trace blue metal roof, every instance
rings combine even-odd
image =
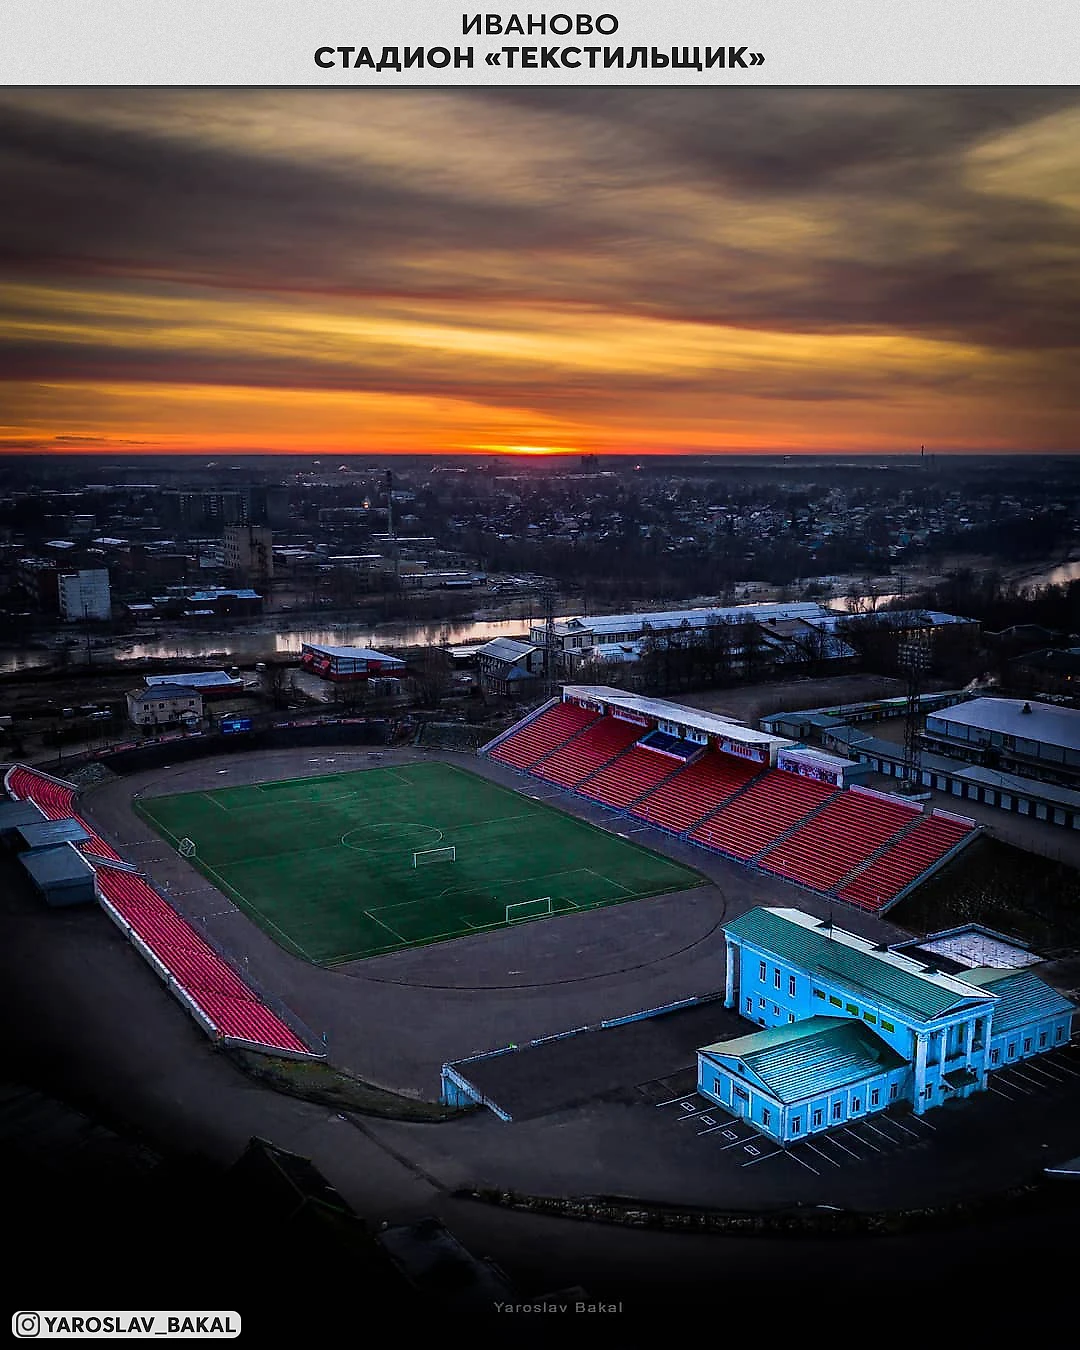
[[[878,951],[871,942],[838,928],[819,925],[813,917],[792,909],[757,907],[723,926],[726,934],[748,942],[811,972],[817,972],[917,1019],[933,1019],[966,1002],[988,997],[981,989],[968,988],[957,978],[925,970],[917,961],[890,951]]]
[[[779,1101],[791,1104],[850,1085],[903,1066],[907,1061],[860,1022],[847,1018],[812,1017],[799,1022],[762,1031],[705,1048],[701,1053],[712,1059],[722,1058],[732,1060],[756,1079]]]
[[[6,833],[15,829],[20,826],[40,823],[46,819],[42,811],[31,801],[12,801],[0,800],[0,834]]]
[[[1047,983],[1029,970],[980,968],[966,972],[960,977],[978,987],[988,988],[999,999],[994,1008],[991,1029],[993,1035],[1075,1011],[1075,1005]]]
[[[19,858],[20,863],[39,887],[44,888],[81,881],[93,876],[93,868],[71,844],[64,843],[54,847],[21,854]]]
[[[77,819],[70,818],[37,822],[19,826],[18,833],[29,849],[39,849],[66,843],[82,843],[89,839],[89,833]]]

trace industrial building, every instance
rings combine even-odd
[[[205,672],[189,672],[165,675],[145,676],[145,683],[148,689],[158,689],[168,692],[176,686],[200,691],[204,699],[242,693],[244,687],[242,678],[231,676],[224,670]]]
[[[405,662],[399,658],[367,648],[303,643],[301,657],[302,668],[327,680],[336,681],[367,680],[370,676],[399,675],[405,671]]]
[[[499,694],[524,696],[535,692],[538,680],[544,673],[544,648],[503,637],[498,637],[478,648],[477,653],[481,686],[487,691]]]
[[[1080,783],[1080,711],[1050,703],[1000,698],[978,698],[927,716],[924,740],[928,747],[959,758],[1016,773],[1043,776],[1065,784]]]
[[[698,1050],[698,1092],[783,1144],[904,1104],[918,1113],[983,1090],[993,1069],[1035,1056],[1070,1040],[1075,1005],[1026,967],[962,967],[943,956],[927,959],[857,936],[797,909],[757,907],[724,926],[727,959],[724,1003],[763,1029]]]

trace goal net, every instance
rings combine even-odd
[[[548,896],[506,905],[505,923],[509,923],[519,920],[534,918],[553,914],[552,897]]]
[[[415,851],[412,855],[412,867],[416,868],[428,864],[444,862],[456,862],[456,846],[451,846]]]
[[[181,857],[190,858],[196,855],[196,843],[191,839],[186,837],[178,843],[178,851]]]

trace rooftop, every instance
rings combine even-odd
[[[1020,699],[990,698],[977,698],[969,702],[957,705],[932,716],[935,722],[945,722],[988,732],[994,732],[1080,751],[1080,711],[1052,704]]]
[[[964,973],[963,980],[978,988],[984,988],[996,995],[998,1000],[993,1012],[992,1031],[996,1033],[1074,1011],[1076,1006],[1030,970],[979,968]]]
[[[516,661],[541,649],[533,645],[505,637],[498,637],[477,648],[478,654],[510,662]]]
[[[35,882],[42,887],[85,880],[88,875],[93,877],[94,869],[71,843],[62,843],[52,847],[19,854],[19,861]]]
[[[704,1048],[702,1052],[710,1057],[722,1056],[738,1060],[777,1099],[785,1103],[796,1103],[904,1065],[904,1058],[861,1023],[849,1018],[812,1017],[796,1023],[764,1030]]]
[[[790,746],[793,742],[748,727],[741,723],[693,708],[659,699],[628,694],[613,687],[598,685],[565,685],[563,694],[572,698],[590,699],[608,706],[690,727],[716,735],[725,736],[744,744]]]
[[[209,672],[197,672],[167,675],[146,676],[145,681],[148,688],[163,686],[182,686],[194,689],[225,686],[238,687],[242,685],[242,680],[232,678],[223,670]]]
[[[376,660],[394,665],[404,666],[404,661],[376,650],[362,647],[334,646],[312,643],[303,643],[303,649],[340,659],[365,660]]]
[[[890,949],[879,950],[873,942],[822,922],[802,911],[785,908],[756,907],[724,926],[725,934],[743,940],[814,972],[830,977],[856,994],[861,993],[915,1021],[930,1021],[966,1003],[992,997],[955,976],[929,970],[923,963]]]

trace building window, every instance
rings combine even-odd
[[[793,1013],[788,1013],[788,1023],[795,1023],[795,1017]]]
[[[1040,1048],[1045,1047],[1047,1042],[1047,1034],[1045,1031],[1039,1033],[1039,1044]]]
[[[759,965],[759,978],[761,982],[765,982],[767,975],[767,968],[766,964],[763,960]]]
[[[891,1033],[895,1032],[895,1026],[890,1022],[882,1019],[880,1024],[883,1031]]]
[[[1064,1038],[1064,1027],[1059,1025],[1056,1030],[1055,1040],[1061,1042]]]
[[[829,999],[829,1003],[834,1006],[839,1008],[843,1006],[843,1001],[838,997],[830,994]]]
[[[877,1020],[876,1016],[868,1012],[863,1012],[863,1019],[870,1024],[876,1024]]]
[[[753,1006],[752,1000],[749,996],[746,999],[746,1011],[749,1015],[752,1012]]]
[[[772,1007],[772,1012],[775,1017],[779,1017],[780,1013],[779,1005],[773,1004]]]
[[[996,1048],[990,1051],[990,1063],[993,1065],[997,1065],[999,1061],[999,1052]]]
[[[714,1081],[713,1088],[714,1094],[718,1097],[722,1097],[722,1082],[724,1081],[718,1078]]]
[[[873,1089],[871,1093],[870,1103],[872,1107],[876,1107],[879,1105],[880,1095],[880,1091],[877,1089]]]
[[[781,973],[779,968],[774,968],[774,987],[779,990],[781,986]]]
[[[815,989],[812,992],[813,997],[819,999],[824,1000],[826,996],[823,990]]]
[[[896,1100],[898,1093],[898,1085],[894,1083],[890,1085],[889,1094],[889,1100],[892,1101]]]
[[[764,997],[758,997],[758,1007],[763,1010],[766,1006],[766,1001]]]
[[[852,1099],[852,1112],[858,1112],[861,1108],[861,1099],[857,1097]]]
[[[928,1098],[932,1097],[934,1089],[934,1085],[930,1083],[926,1085],[924,1095]]]
[[[764,1127],[769,1127],[771,1123],[771,1112],[769,1108],[762,1107],[762,1123]]]
[[[748,1091],[737,1084],[733,1084],[733,1090],[734,1096],[743,1100],[749,1100],[749,1095]]]
[[[789,976],[789,996],[793,998],[796,996],[796,978],[793,976]]]
[[[842,1119],[842,1109],[843,1111],[842,1102],[837,1102],[833,1103],[832,1114],[833,1118],[836,1122]]]
[[[1016,1046],[1014,1042],[1008,1046],[1007,1056],[1010,1058],[1014,1057],[1016,1053]]]
[[[1024,1049],[1024,1053],[1026,1054],[1030,1053],[1032,1046],[1032,1042],[1031,1038],[1025,1038],[1023,1043]]]
[[[793,1117],[791,1121],[791,1131],[792,1137],[801,1133],[801,1119],[798,1117]]]
[[[845,1003],[845,1011],[853,1015],[858,1015],[859,1010],[857,1006],[851,1003]]]
[[[823,1113],[819,1108],[813,1111],[813,1128],[819,1128],[822,1124],[822,1117]]]

